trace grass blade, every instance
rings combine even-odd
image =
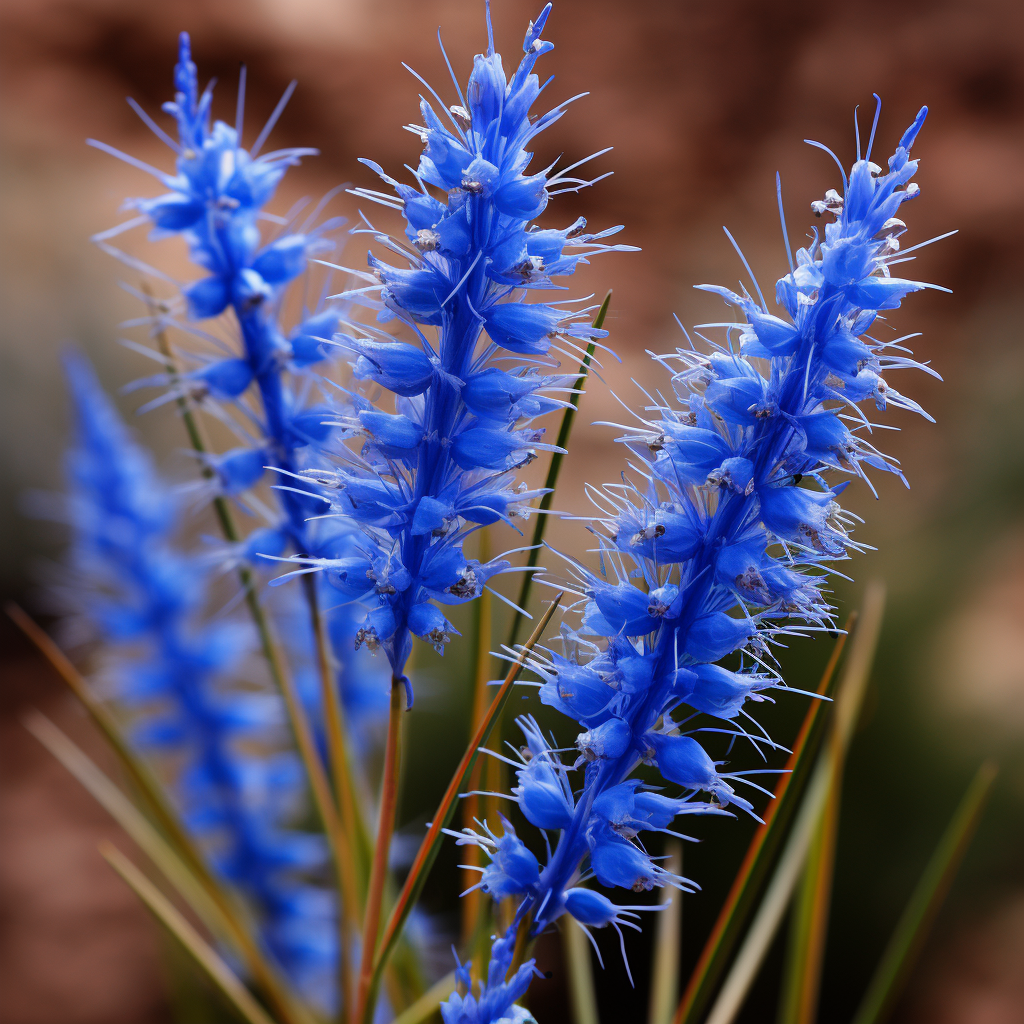
[[[821,735],[828,705],[822,700],[811,702],[793,746],[793,751],[776,786],[775,799],[768,804],[762,825],[756,831],[728,895],[688,982],[674,1018],[674,1024],[694,1024],[700,1017],[714,992],[766,880],[768,870],[795,810],[796,803],[808,778]],[[818,693],[824,695],[828,693],[848,635],[853,631],[857,616],[854,612],[847,621],[847,631],[838,638],[819,683]]]
[[[832,784],[819,825],[812,838],[796,902],[791,913],[789,944],[778,1018],[779,1024],[813,1024],[816,1015],[830,908],[842,783],[842,767],[834,763]]]
[[[707,1020],[707,1024],[731,1024],[743,1004],[788,906],[826,803],[835,782],[834,768],[845,756],[862,704],[879,635],[884,607],[884,589],[879,583],[868,587],[858,628],[836,697],[830,734],[819,757],[796,819],[772,879],[746,937]]]
[[[678,996],[682,917],[682,897],[680,892],[671,886],[664,886],[661,891],[661,903],[667,906],[657,914],[656,932],[648,1024],[670,1024]],[[683,849],[681,839],[668,839],[665,849],[669,859],[663,864],[667,870],[675,874],[682,874]]]
[[[537,566],[548,517],[547,513],[551,507],[557,482],[564,456],[559,452],[553,452],[544,486],[550,490],[541,499],[531,542],[532,549],[528,555],[527,565],[532,568]],[[570,404],[564,411],[556,443],[556,447],[567,448],[574,420],[582,394],[572,394],[569,399]],[[590,369],[596,345],[592,342],[587,346],[586,354],[580,366],[575,384],[576,390],[582,390]],[[524,572],[517,605],[524,610],[532,587],[533,572]],[[598,329],[603,328],[609,307],[612,293],[609,289],[593,322],[593,326]],[[523,616],[515,612],[509,635],[509,646],[514,648]]]
[[[165,796],[161,786],[149,769],[124,740],[118,724],[107,708],[94,697],[85,680],[53,640],[16,604],[9,602],[4,606],[7,614],[32,642],[74,693],[113,750],[131,781],[137,788],[157,823],[218,908],[230,930],[232,940],[241,953],[249,970],[271,1000],[279,1016],[290,1024],[310,1024],[311,1018],[305,1010],[298,1006],[261,955],[258,945],[246,926],[239,918],[230,896],[221,886]]]
[[[104,857],[147,906],[154,915],[181,944],[249,1024],[275,1024],[272,1019],[222,958],[205,941],[184,917],[131,861],[108,842],[99,847]]]
[[[997,772],[996,764],[987,760],[980,767],[934,852],[898,923],[854,1019],[854,1024],[878,1024],[894,1007],[895,1001],[954,878],[979,822]]]
[[[418,999],[394,1018],[391,1024],[420,1024],[432,1014],[436,1012],[441,1003],[451,995],[456,986],[455,973],[451,972],[436,983]]]
[[[223,935],[226,931],[219,911],[188,867],[126,796],[66,734],[44,715],[36,710],[23,719],[23,725],[68,771],[112,817],[163,874],[206,927],[216,934]]]
[[[567,913],[561,920],[564,959],[569,982],[570,998],[575,1024],[599,1024],[599,1019],[591,955],[591,948],[582,927]]]
[[[478,756],[479,749],[487,740],[496,721],[510,696],[512,686],[522,669],[527,656],[541,636],[562,598],[561,592],[550,605],[527,642],[521,649],[469,744],[434,815],[426,836],[421,844],[386,925],[374,965],[370,995],[371,999],[379,982],[380,974],[405,922],[420,893],[436,857],[443,828],[447,826],[454,812],[459,793]]]

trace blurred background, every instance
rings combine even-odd
[[[1009,0],[866,1],[856,6],[748,0],[558,0],[546,34],[557,46],[540,71],[556,72],[549,103],[589,90],[539,148],[538,166],[564,151],[570,161],[612,145],[593,170],[615,174],[592,189],[551,202],[544,223],[560,226],[583,214],[594,229],[621,222],[642,253],[604,257],[576,274],[575,295],[612,289],[611,343],[623,360],[603,375],[625,401],[640,405],[630,378],[657,386],[660,378],[644,351],[668,351],[681,340],[672,313],[687,325],[723,318],[722,302],[691,288],[707,280],[734,286],[742,270],[720,227],[731,228],[766,289],[786,268],[775,202],[775,171],[781,172],[791,238],[813,223],[809,203],[840,183],[831,160],[801,140],[814,137],[851,162],[856,106],[866,133],[876,91],[884,100],[876,154],[888,154],[922,103],[932,110],[917,146],[922,197],[907,208],[908,245],[957,227],[959,234],[923,251],[909,275],[954,289],[911,296],[894,321],[946,380],[911,374],[893,383],[932,412],[936,425],[896,412],[886,448],[902,461],[913,488],[883,479],[877,504],[862,485],[851,486],[844,500],[867,521],[856,538],[879,548],[854,563],[855,578],[885,580],[890,602],[879,659],[847,774],[821,1020],[848,1020],[907,896],[979,761],[992,754],[1002,767],[992,804],[895,1016],[903,1022],[999,1024],[1024,1020],[1024,307],[1024,9]],[[89,245],[88,236],[117,222],[123,196],[153,194],[150,178],[84,145],[93,136],[166,168],[170,155],[124,104],[130,94],[154,115],[170,95],[176,33],[189,29],[201,77],[221,80],[215,112],[231,122],[239,62],[249,65],[247,123],[256,131],[291,78],[301,83],[275,134],[276,145],[315,145],[322,154],[290,174],[279,207],[345,182],[374,186],[356,157],[369,156],[394,173],[418,157],[419,143],[401,127],[417,118],[418,85],[400,65],[408,62],[453,103],[436,40],[438,24],[462,79],[486,41],[479,0],[172,0],[158,5],[109,0],[6,0],[0,8],[3,76],[0,367],[0,531],[0,590],[33,608],[35,564],[59,550],[59,537],[22,516],[19,494],[59,486],[67,417],[56,353],[68,338],[86,348],[112,391],[148,369],[117,341],[138,306],[118,285],[126,271]],[[71,701],[4,624],[0,703],[0,1020],[7,1024],[144,1024],[172,1019],[167,957],[143,910],[102,861],[95,843],[115,831],[103,814],[18,724],[25,707],[41,706],[99,758],[99,746]],[[464,735],[467,697],[441,682],[440,663],[421,658],[424,699],[412,724],[403,818],[421,823],[453,765],[437,755],[437,729]],[[744,823],[710,820],[686,854],[685,870],[704,890],[684,901],[684,969],[694,962],[751,832]],[[622,418],[608,386],[594,380],[585,396],[557,505],[584,512],[583,483],[617,477],[622,460],[609,431],[590,421]],[[172,413],[140,419],[138,429],[172,475],[188,474]],[[494,0],[496,39],[511,66],[535,6],[525,0]],[[556,945],[539,953],[554,981],[535,985],[534,1007],[541,1022],[565,1019]],[[781,944],[766,965],[743,1019],[773,1021]],[[641,1019],[642,1008],[614,954],[599,982],[627,1019]],[[784,663],[794,685],[813,683],[831,644],[795,646]],[[790,737],[806,705],[784,696],[771,718],[781,739]],[[146,255],[178,278],[195,276],[179,250],[168,245]],[[553,539],[567,551],[587,547],[580,526],[559,524]],[[455,888],[454,855],[438,867],[438,891]],[[862,587],[837,590],[844,609],[856,607]],[[333,209],[354,218],[357,201],[344,195]],[[458,675],[461,655],[453,649],[444,678]],[[359,266],[364,254],[353,240],[345,260]],[[451,916],[450,898],[430,909]]]

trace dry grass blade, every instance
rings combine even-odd
[[[682,934],[682,894],[670,885],[662,888],[661,903],[666,907],[658,913],[657,918],[648,1021],[652,1024],[670,1024],[678,998],[679,968]],[[666,842],[665,851],[669,858],[664,864],[666,869],[674,874],[682,874],[683,849],[681,840],[673,838]]]
[[[170,843],[203,887],[212,902],[218,907],[230,932],[232,940],[240,951],[248,968],[271,999],[279,1016],[290,1024],[311,1024],[311,1017],[288,993],[274,971],[267,965],[246,925],[239,919],[231,898],[223,889],[165,797],[158,781],[123,739],[118,724],[106,707],[93,696],[85,680],[52,639],[17,605],[9,602],[5,607],[7,614],[35,645],[76,696],[106,739],[160,827],[168,836]]]
[[[512,686],[522,669],[529,653],[539,640],[562,598],[561,592],[550,605],[527,642],[521,649],[469,744],[434,815],[426,836],[420,846],[385,928],[374,965],[371,995],[375,991],[382,970],[405,922],[417,899],[436,857],[443,828],[447,826],[454,812],[459,793],[478,756],[479,749],[487,740],[495,723],[510,695]]]
[[[982,764],[943,835],[894,931],[854,1020],[854,1024],[879,1024],[892,1009],[904,981],[951,884],[978,824],[997,772],[994,762],[988,761]]]
[[[229,934],[221,913],[188,867],[125,795],[96,765],[90,758],[47,717],[36,710],[23,719],[24,726],[76,779],[113,818],[163,874],[206,927],[219,936]]]
[[[411,1005],[395,1017],[391,1024],[420,1024],[437,1011],[441,1003],[451,995],[456,986],[455,973],[451,972],[436,983]]]
[[[582,928],[568,913],[561,920],[563,951],[569,983],[571,1005],[575,1024],[599,1024],[599,1018],[590,944]]]
[[[861,708],[880,631],[884,604],[884,589],[879,583],[868,586],[858,628],[836,697],[831,734],[819,757],[811,780],[779,863],[744,942],[707,1020],[707,1024],[731,1024],[743,1004],[788,906],[827,800],[836,780],[835,767],[844,758]]]
[[[153,884],[119,851],[108,842],[99,847],[104,857],[197,963],[249,1024],[275,1024],[272,1019],[222,958],[212,949],[192,926]]]
[[[699,1019],[723,973],[767,877],[767,873],[810,771],[828,705],[819,700],[811,703],[793,746],[793,751],[776,786],[773,800],[768,805],[763,823],[756,831],[727,897],[688,982],[674,1018],[674,1024],[692,1024]],[[819,683],[818,694],[828,693],[848,635],[854,630],[857,615],[854,611],[847,621],[847,632],[838,638]]]
[[[828,926],[842,790],[843,764],[839,744],[832,744],[832,783],[823,813],[811,842],[798,895],[791,912],[789,928],[789,944],[778,1017],[779,1024],[813,1024],[816,1014]]]

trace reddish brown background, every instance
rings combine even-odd
[[[990,751],[1002,758],[1003,779],[987,830],[914,975],[901,1020],[990,1024],[1024,1020],[1024,893],[1020,740],[1024,733],[1024,453],[1021,230],[1024,211],[1024,8],[1006,0],[856,4],[560,0],[550,21],[552,101],[590,90],[543,143],[539,159],[616,147],[593,166],[616,174],[592,190],[554,202],[544,218],[562,225],[582,212],[595,227],[622,222],[642,254],[604,258],[576,276],[580,292],[615,289],[611,338],[624,363],[612,373],[619,392],[632,400],[628,377],[656,381],[644,352],[675,345],[674,311],[687,324],[721,318],[721,303],[690,289],[705,280],[733,283],[741,271],[719,228],[728,223],[765,284],[785,267],[774,202],[774,173],[781,170],[793,238],[810,223],[809,202],[837,183],[829,159],[800,141],[813,136],[851,160],[854,106],[869,123],[873,90],[884,97],[878,152],[886,153],[922,102],[933,108],[917,149],[923,195],[908,212],[912,243],[956,227],[961,234],[924,252],[915,273],[955,290],[911,297],[899,326],[926,332],[916,345],[947,379],[943,386],[919,375],[896,382],[936,414],[937,426],[902,415],[889,447],[905,462],[914,490],[886,483],[880,504],[852,488],[851,505],[869,520],[860,537],[880,547],[855,572],[888,580],[892,604],[873,716],[853,765],[848,827],[826,981],[826,1019],[845,1020],[917,871],[977,760]],[[5,591],[24,596],[32,559],[49,541],[17,513],[16,495],[27,486],[56,485],[65,424],[55,358],[59,341],[75,337],[93,355],[111,387],[133,378],[142,368],[115,344],[118,322],[136,313],[111,262],[88,246],[87,235],[116,222],[121,197],[153,191],[148,179],[82,145],[92,135],[166,166],[168,158],[123,102],[129,93],[153,113],[169,94],[176,32],[190,29],[201,75],[220,77],[220,114],[231,121],[238,63],[249,64],[249,125],[261,123],[292,76],[301,84],[276,134],[277,144],[316,145],[323,154],[294,173],[280,202],[345,181],[372,184],[356,157],[371,156],[392,171],[415,161],[418,143],[400,125],[416,120],[417,85],[399,66],[404,59],[448,95],[434,33],[439,24],[460,75],[483,44],[482,4],[468,0],[230,0],[144,4],[113,0],[6,0],[0,11],[3,58],[3,317],[0,321],[2,579]],[[102,815],[21,732],[16,715],[29,702],[43,705],[84,734],[67,702],[11,638],[0,733],[0,1019],[8,1024],[114,1024],[166,1019],[158,946],[143,916],[93,852],[98,835],[113,834]],[[618,416],[607,389],[596,383],[584,405],[565,484],[565,505],[582,509],[582,482],[614,476],[620,457],[590,420]],[[510,64],[515,59],[532,4],[495,0],[496,34]],[[178,443],[156,419],[143,423],[143,435],[166,455]],[[185,277],[185,264],[169,249],[160,263]],[[557,536],[565,547],[581,546],[566,527]]]

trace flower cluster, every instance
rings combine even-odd
[[[837,471],[865,477],[865,466],[896,473],[900,470],[866,441],[871,425],[858,403],[870,397],[880,412],[891,405],[921,411],[884,381],[885,370],[916,365],[899,339],[878,340],[884,313],[926,285],[891,275],[906,225],[896,215],[918,191],[909,152],[926,116],[923,108],[890,158],[887,173],[859,153],[841,194],[832,191],[813,211],[834,218],[794,260],[776,288],[777,316],[759,296],[709,286],[740,312],[743,321],[725,325],[727,341],[704,356],[691,348],[658,360],[672,371],[672,386],[682,408],[654,400],[637,427],[621,437],[643,482],[610,486],[593,495],[603,514],[597,523],[605,575],[574,565],[585,607],[581,630],[562,629],[566,655],[536,656],[531,665],[541,678],[540,699],[580,723],[577,745],[584,784],[574,791],[563,764],[529,719],[520,722],[528,745],[513,794],[527,820],[558,839],[543,865],[507,825],[501,837],[464,830],[459,841],[478,843],[492,857],[479,885],[496,898],[519,898],[518,918],[537,934],[566,911],[586,928],[626,924],[628,910],[579,884],[592,874],[601,885],[636,891],[688,883],[657,864],[636,838],[641,832],[668,831],[677,815],[753,806],[734,789],[752,773],[725,773],[697,737],[718,732],[770,744],[743,728],[749,705],[786,686],[772,665],[770,647],[780,636],[836,628],[823,589],[826,562],[847,557],[856,546],[827,475]],[[630,775],[642,764],[654,766],[679,798],[652,791]]]
[[[413,335],[413,344],[397,340],[381,327],[355,324],[333,339],[354,354],[354,376],[394,394],[394,410],[381,409],[357,391],[349,393],[348,432],[364,440],[330,477],[312,472],[308,478],[335,486],[331,511],[363,528],[358,552],[341,559],[312,561],[345,596],[370,608],[355,642],[386,651],[395,677],[402,678],[414,634],[441,650],[454,630],[439,606],[473,601],[494,576],[511,568],[504,558],[482,563],[463,554],[464,537],[482,525],[511,520],[526,503],[544,492],[514,488],[515,471],[533,459],[538,449],[553,450],[533,420],[567,403],[550,395],[568,390],[572,378],[538,372],[556,364],[553,351],[576,351],[575,340],[589,341],[605,333],[578,322],[587,310],[571,312],[555,304],[524,301],[529,291],[554,288],[553,278],[570,274],[592,252],[625,248],[598,241],[618,229],[587,235],[582,219],[565,229],[538,229],[533,223],[553,195],[590,184],[570,175],[572,168],[527,173],[533,140],[562,116],[566,103],[533,120],[529,113],[541,90],[533,64],[553,46],[540,38],[550,4],[526,33],[523,61],[509,81],[490,38],[487,55],[477,55],[465,95],[455,81],[460,103],[440,115],[425,98],[421,103],[423,151],[413,187],[397,182],[367,160],[397,196],[357,188],[355,193],[400,211],[406,224],[404,239],[390,238],[369,225],[363,229],[405,262],[396,267],[369,255],[372,274],[360,273],[370,284],[347,294],[348,299],[376,310],[378,324],[399,319]],[[437,329],[434,343],[423,331]]]
[[[225,420],[224,409],[235,412],[229,423],[244,444],[230,451],[204,457],[221,495],[237,498],[250,494],[271,467],[278,473],[280,511],[270,511],[250,500],[270,521],[243,546],[242,557],[277,556],[289,548],[302,554],[335,557],[347,550],[347,530],[313,521],[326,506],[308,477],[297,487],[288,486],[290,476],[326,465],[321,448],[330,445],[335,409],[317,396],[318,373],[331,351],[330,340],[338,324],[340,310],[321,301],[287,333],[280,320],[287,286],[307,272],[311,257],[335,248],[330,236],[344,221],[332,218],[311,229],[323,207],[321,203],[298,229],[292,225],[301,208],[285,219],[265,211],[287,169],[317,150],[295,147],[259,155],[291,92],[290,88],[249,151],[241,145],[244,84],[240,89],[236,126],[211,119],[212,85],[200,94],[188,34],[182,32],[174,75],[175,99],[163,106],[177,124],[177,140],[167,135],[136,105],[137,112],[176,153],[176,174],[165,173],[99,142],[92,144],[152,174],[168,191],[155,197],[130,199],[125,205],[140,215],[96,237],[102,246],[134,267],[165,277],[110,246],[109,239],[144,222],[152,225],[151,239],[180,235],[187,243],[191,260],[209,274],[183,288],[184,307],[152,318],[155,328],[174,327],[186,335],[218,342],[205,330],[192,325],[231,311],[241,344],[238,352],[221,342],[210,352],[185,353],[190,365],[182,375],[155,376],[139,383],[171,387],[153,406],[185,394]],[[278,222],[281,232],[268,242],[261,235],[260,222]]]
[[[522,1007],[513,1004],[525,994],[536,969],[534,960],[530,960],[520,966],[508,977],[512,965],[515,943],[515,929],[509,929],[505,934],[493,942],[486,983],[482,983],[477,996],[473,996],[469,964],[458,964],[456,971],[457,990],[441,1007],[444,1024],[535,1024],[534,1018]]]
[[[131,715],[131,741],[141,753],[159,758],[172,752],[178,765],[175,789],[186,825],[202,842],[221,874],[252,901],[265,947],[306,997],[327,1009],[333,1004],[336,902],[332,894],[305,880],[324,863],[326,852],[320,837],[288,826],[302,807],[303,781],[297,760],[280,747],[281,706],[275,696],[234,685],[227,679],[248,645],[245,631],[230,622],[197,624],[207,593],[203,560],[185,556],[171,543],[181,508],[156,473],[147,454],[131,439],[84,358],[72,353],[65,360],[75,410],[76,441],[68,455],[68,517],[73,529],[71,560],[76,575],[90,588],[79,592],[79,606],[115,654],[113,696]]]

